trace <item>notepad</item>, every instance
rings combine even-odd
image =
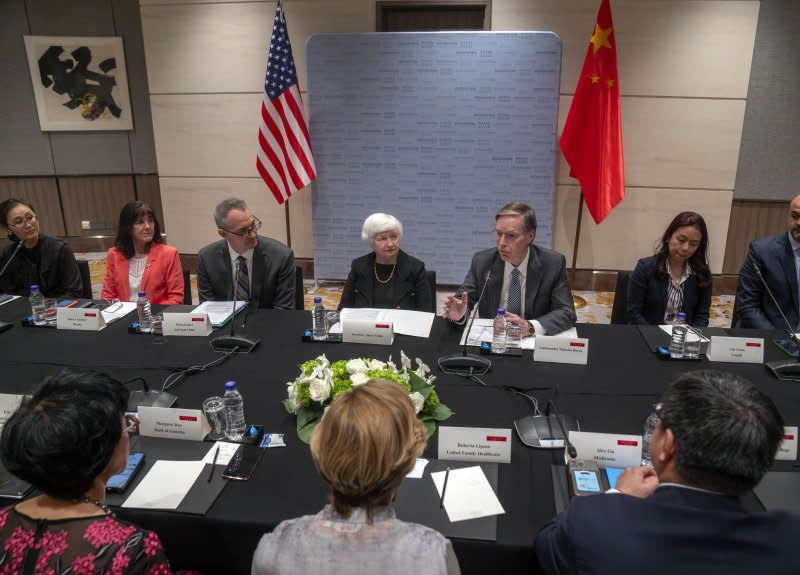
[[[181,461],[157,460],[149,471],[121,506],[125,508],[177,509],[206,465],[203,461]]]
[[[444,507],[450,521],[454,522],[483,517],[504,514],[504,509],[480,466],[468,467],[450,470],[444,500]],[[441,498],[446,471],[432,473],[431,477]]]

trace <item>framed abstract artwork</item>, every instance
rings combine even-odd
[[[122,37],[90,37],[24,36],[26,51],[41,131],[108,131],[133,130],[133,124]]]

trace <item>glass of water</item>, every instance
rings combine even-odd
[[[202,409],[211,428],[208,434],[207,438],[213,440],[220,440],[225,438],[225,420],[224,403],[222,398],[218,396],[213,396],[205,399],[202,404]]]
[[[684,359],[699,359],[701,346],[702,332],[697,328],[693,328],[687,331],[686,338],[684,345]]]

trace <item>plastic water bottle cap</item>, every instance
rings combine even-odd
[[[315,304],[320,303],[322,302],[322,298],[319,296],[315,296],[314,298],[314,302]]]
[[[140,298],[144,298],[146,296],[146,292],[144,291],[140,291],[136,293],[138,293],[138,297]]]
[[[685,320],[686,315],[685,314],[684,312],[678,312],[677,314],[677,318]]]
[[[237,389],[237,385],[235,381],[229,381],[225,383],[225,390],[228,391],[232,391]]]
[[[256,436],[258,433],[258,429],[254,426],[256,425],[251,425],[248,434],[252,437]]]
[[[506,311],[505,308],[498,308],[497,310],[497,314],[500,315],[505,315]]]
[[[33,292],[38,291],[39,288],[38,285],[34,284],[33,283],[30,287],[30,291]]]

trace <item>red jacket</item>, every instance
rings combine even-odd
[[[182,268],[177,249],[163,244],[152,243],[150,248],[146,266],[142,277],[140,289],[146,292],[150,302],[154,304],[182,304],[184,300],[184,288]],[[102,290],[102,299],[107,300],[118,299],[122,301],[130,301],[129,267],[129,260],[120,252],[115,247],[108,249],[105,274]]]

